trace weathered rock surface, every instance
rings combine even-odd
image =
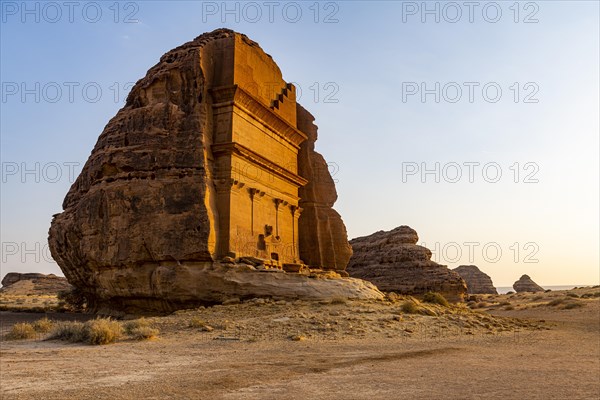
[[[518,281],[513,284],[513,288],[517,293],[522,292],[543,292],[544,288],[535,283],[529,276],[525,274],[520,277]]]
[[[470,294],[498,294],[490,277],[479,269],[476,265],[462,265],[452,270],[459,274],[465,281],[467,285],[467,292]]]
[[[163,312],[203,302],[214,302],[222,298],[277,294],[287,298],[343,296],[361,298],[377,298],[382,296],[376,288],[350,279],[317,281],[306,276],[283,273],[273,276],[250,270],[222,275],[222,267],[208,268],[218,260],[234,261],[242,256],[271,256],[273,264],[301,263],[299,252],[311,267],[343,270],[350,254],[345,227],[340,217],[331,207],[336,197],[335,188],[323,157],[315,152],[316,128],[310,115],[296,103],[294,86],[285,83],[276,64],[255,42],[231,30],[221,29],[201,36],[168,52],[132,89],[124,106],[104,129],[82,171],[65,198],[62,213],[54,216],[49,233],[50,251],[69,281],[83,291],[95,308],[112,307],[124,309],[130,306]],[[295,150],[299,160],[286,159],[287,165],[274,163],[277,157],[293,155]],[[291,191],[307,179],[310,184],[297,195]],[[273,82],[261,81],[261,76],[267,76],[281,86],[272,89]],[[263,173],[253,182],[246,182],[255,171]],[[298,198],[303,196],[299,213]],[[297,146],[307,136],[312,138]]]
[[[323,156],[314,150],[317,134],[317,126],[313,123],[314,117],[300,105],[298,105],[298,128],[307,135],[308,139],[301,146],[298,159],[299,165],[299,174],[308,180],[307,185],[299,189],[300,201],[299,206],[304,209],[299,222],[299,228],[301,235],[300,258],[308,265],[327,269],[344,270],[352,254],[352,248],[348,242],[346,228],[339,214],[333,209],[333,205],[337,199],[337,193],[334,182],[329,172],[329,167]]]
[[[389,231],[380,231],[368,236],[356,238],[350,241],[353,251],[347,270],[351,276],[370,281],[383,291],[391,291],[403,294],[420,295],[430,291],[442,293],[450,302],[462,301],[467,291],[466,283],[457,273],[444,266],[431,261],[432,254],[430,250],[416,244],[418,240],[417,232],[408,226],[401,226]]]
[[[65,277],[59,277],[53,274],[29,273],[21,273],[11,272],[6,274],[2,281],[2,288],[0,288],[1,293],[10,294],[10,292],[15,292],[15,294],[24,294],[22,290],[26,288],[30,293],[28,294],[56,294],[60,291],[72,288]]]

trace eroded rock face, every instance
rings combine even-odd
[[[303,209],[302,215],[299,221],[300,239],[300,257],[306,264],[327,269],[345,270],[352,253],[352,248],[348,242],[346,228],[339,214],[333,209],[333,205],[337,199],[337,193],[334,182],[329,172],[329,167],[323,156],[314,150],[317,134],[317,126],[313,123],[314,117],[300,105],[298,105],[298,128],[307,135],[308,139],[302,144],[299,154],[299,174],[309,182],[299,190],[300,200],[300,205]]]
[[[392,291],[403,294],[420,295],[430,291],[442,293],[450,302],[462,301],[467,291],[466,283],[457,273],[444,266],[431,261],[432,254],[430,250],[416,244],[418,240],[417,232],[408,226],[401,226],[390,231],[380,231],[368,236],[356,238],[350,241],[353,251],[347,270],[351,276],[370,281],[383,291]]]
[[[523,275],[513,284],[513,288],[517,293],[522,292],[543,292],[544,288],[535,283],[528,275]]]
[[[491,279],[488,275],[484,273],[475,265],[462,265],[452,270],[459,274],[465,281],[467,285],[467,292],[470,294],[498,294],[496,288],[495,288]]]
[[[244,256],[265,257],[264,264],[300,271],[304,255],[309,266],[343,270],[350,254],[344,223],[332,207],[336,197],[335,188],[322,156],[315,152],[316,128],[309,114],[295,102],[295,88],[283,81],[277,65],[255,42],[231,30],[219,29],[169,51],[132,89],[123,108],[106,125],[82,171],[65,198],[62,213],[54,216],[49,233],[50,251],[68,280],[86,294],[93,308],[138,308],[163,312],[203,302],[214,302],[226,297],[276,294],[289,298],[331,296],[378,298],[382,294],[372,285],[359,285],[353,280],[320,281],[317,289],[314,279],[284,273],[272,281],[254,271],[238,271],[233,279],[213,263],[222,259],[232,263]],[[296,284],[304,289],[282,290]],[[297,189],[308,182],[306,189]]]

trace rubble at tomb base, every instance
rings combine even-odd
[[[325,161],[313,148],[318,135],[313,116],[297,103],[294,86],[283,80],[281,72],[271,57],[244,35],[224,28],[203,35],[166,53],[131,90],[125,105],[106,125],[81,173],[67,194],[63,204],[63,212],[54,216],[49,233],[50,250],[69,282],[85,293],[94,308],[139,309],[162,312],[235,296],[278,295],[291,298],[322,298],[341,296],[352,298],[379,298],[383,295],[371,284],[347,278],[344,270],[351,254],[343,221],[333,207],[337,194]]]
[[[438,292],[450,301],[455,302],[462,301],[467,291],[466,283],[457,273],[444,266],[431,261],[432,254],[430,250],[416,244],[418,240],[417,232],[408,226],[401,226],[389,231],[380,231],[368,236],[356,238],[350,241],[353,251],[347,270],[350,276],[366,280],[372,282],[382,291],[418,296],[430,292]]]

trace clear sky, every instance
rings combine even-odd
[[[336,2],[202,2],[198,1],[74,2],[1,1],[1,147],[2,169],[1,211],[2,277],[7,271],[61,273],[49,257],[46,238],[52,215],[61,211],[62,201],[74,178],[81,170],[106,122],[122,107],[128,90],[165,52],[208,31],[224,26],[246,34],[275,59],[288,81],[296,82],[301,103],[314,114],[320,127],[317,148],[330,163],[339,195],[336,207],[346,223],[350,239],[407,224],[417,230],[421,242],[434,252],[434,260],[453,268],[462,264],[475,264],[491,276],[496,286],[509,286],[525,272],[542,285],[599,284],[599,5],[598,1],[471,2],[340,1]]]

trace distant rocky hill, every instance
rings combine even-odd
[[[470,294],[498,294],[490,277],[479,269],[476,265],[462,265],[452,270],[459,274],[464,279],[467,284],[467,292]]]
[[[10,272],[2,280],[2,288],[0,288],[0,293],[11,295],[25,295],[29,294],[42,295],[56,295],[59,291],[68,290],[72,287],[64,277],[59,277],[53,274],[29,273],[22,273]]]
[[[519,280],[514,283],[513,286],[514,289],[517,293],[522,292],[543,292],[544,288],[535,283],[528,275],[522,275]]]
[[[380,290],[412,295],[420,295],[430,291],[442,293],[449,301],[462,301],[467,291],[466,283],[459,274],[431,260],[432,252],[428,249],[416,244],[418,240],[417,232],[408,226],[401,226],[389,231],[380,231],[368,236],[356,238],[350,241],[354,253],[350,260],[347,271],[351,276],[367,280],[375,284]]]

